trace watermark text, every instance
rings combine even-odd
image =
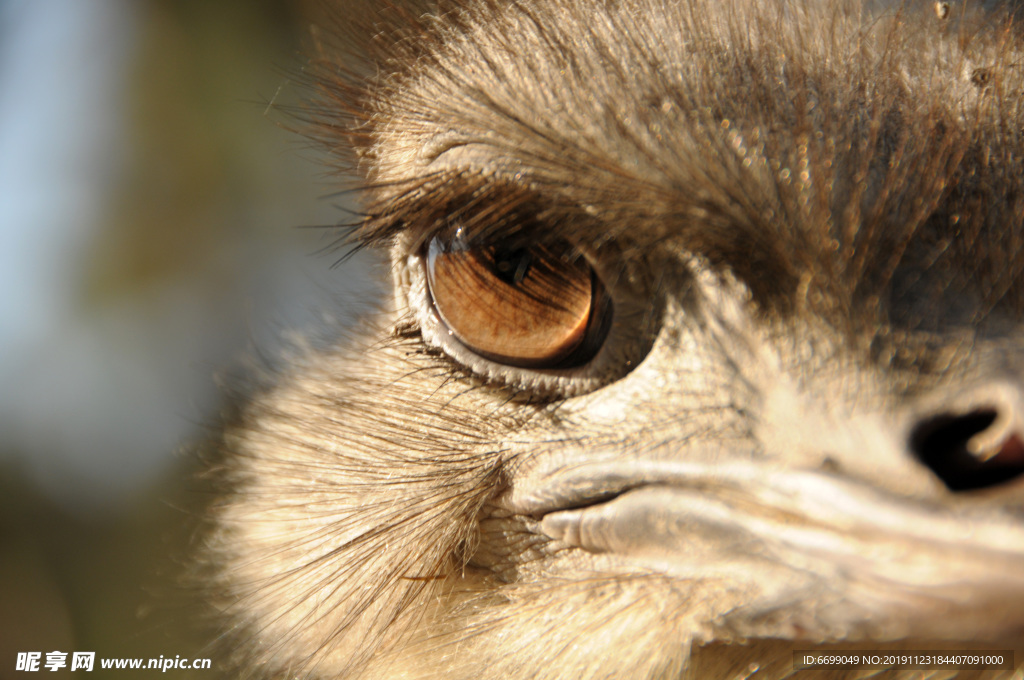
[[[96,657],[96,652],[72,652],[54,651],[48,652],[29,651],[16,653],[15,671],[26,672],[54,672],[63,670],[90,672],[97,668],[108,670],[151,670],[165,672],[172,670],[207,670],[211,668],[211,660],[207,658],[182,658],[179,654],[173,657],[141,658]]]

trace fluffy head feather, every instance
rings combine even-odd
[[[1020,435],[1024,362],[1024,41],[1011,13],[982,4],[896,5],[847,1],[479,0],[383,10],[351,33],[371,33],[364,69],[323,46],[309,69],[317,93],[305,116],[344,169],[364,176],[366,217],[354,233],[362,245],[392,249],[397,304],[339,345],[300,353],[225,433],[222,477],[232,489],[214,513],[207,555],[242,667],[267,677],[554,678],[785,676],[792,671],[791,649],[817,645],[1015,644],[1024,630],[1024,520],[1020,479],[965,497],[927,467],[924,423],[990,410],[1009,419],[1000,441],[1007,459]],[[474,247],[569,243],[604,282],[615,307],[606,342],[584,366],[542,370],[502,365],[449,340],[430,304],[424,247],[458,229]],[[619,517],[565,518],[574,505],[637,513],[640,530],[616,534]],[[645,514],[660,492],[671,511],[656,523]]]

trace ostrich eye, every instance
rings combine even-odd
[[[610,299],[592,267],[583,257],[571,255],[569,244],[533,245],[521,247],[473,246],[436,236],[428,245],[426,262],[428,287],[436,312],[451,334],[468,349],[484,358],[511,366],[531,368],[568,368],[584,364],[594,356],[607,334],[611,313]]]

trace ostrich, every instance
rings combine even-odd
[[[217,474],[229,491],[212,511],[204,561],[227,629],[225,646],[245,678],[778,678],[794,674],[793,650],[1012,649],[1024,664],[1024,151],[1024,40],[1013,7],[981,2],[894,3],[853,0],[438,0],[439,4],[378,8],[351,35],[366,35],[364,69],[323,43],[309,65],[314,98],[304,116],[342,169],[362,176],[362,217],[351,233],[358,247],[386,249],[392,264],[395,300],[338,341],[297,348],[224,430]],[[828,678],[863,677],[865,669],[833,668]]]

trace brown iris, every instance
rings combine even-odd
[[[483,357],[512,366],[541,368],[564,367],[581,364],[592,358],[606,331],[610,305],[602,285],[585,259],[558,254],[569,249],[537,245],[515,248],[462,246],[434,238],[428,248],[427,269],[429,289],[437,312],[452,334],[469,349]]]

